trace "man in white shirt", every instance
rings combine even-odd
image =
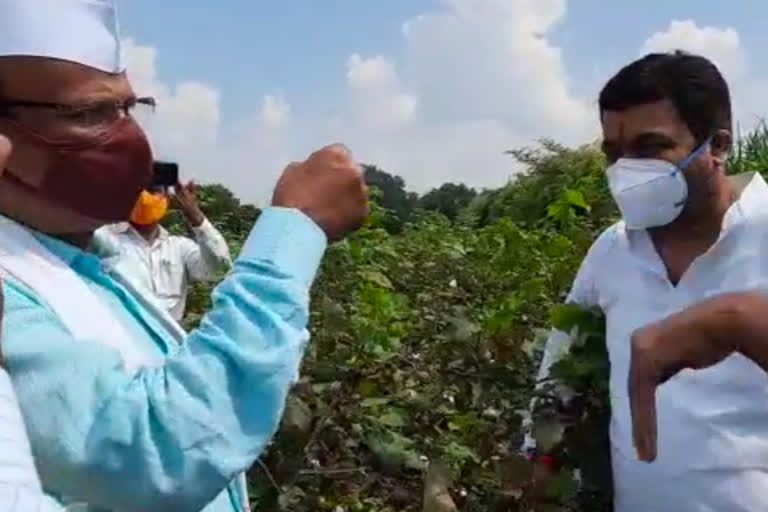
[[[725,294],[768,291],[768,187],[760,175],[726,176],[725,161],[733,139],[729,88],[716,67],[705,58],[679,53],[649,55],[625,67],[607,83],[600,96],[600,113],[604,137],[603,148],[610,165],[606,177],[624,219],[604,232],[589,251],[575,279],[568,301],[602,309],[607,319],[607,341],[611,366],[611,451],[617,512],[654,512],[747,511],[765,510],[768,502],[768,379],[753,349],[740,344],[746,331],[728,322],[719,327],[718,335],[708,346],[696,329],[669,329],[670,318],[695,316],[698,328],[707,330],[706,324],[732,317],[749,320],[749,315],[732,311],[756,311],[742,306],[717,309],[700,305]],[[568,336],[555,332],[547,344],[540,374],[545,376],[550,365],[567,346]],[[634,438],[630,401],[634,407],[637,430]],[[632,401],[627,386],[632,365]],[[730,340],[721,350],[716,342]],[[704,306],[705,313],[693,313]]]
[[[184,317],[189,283],[216,279],[218,272],[231,268],[231,259],[226,241],[222,235],[204,215],[199,206],[194,183],[190,182],[186,185],[177,184],[174,188],[174,196],[196,240],[185,237],[171,235],[159,223],[166,215],[171,197],[166,187],[156,186],[144,191],[136,205],[129,222],[105,227],[97,232],[100,242],[113,249],[118,256],[113,262],[127,275],[136,280],[138,285],[151,292],[172,317],[180,322]]]

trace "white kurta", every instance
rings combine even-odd
[[[14,389],[8,375],[4,369],[0,367],[0,454],[0,512],[51,512],[63,510],[59,505],[44,495],[32,456],[29,442]]]
[[[676,287],[669,281],[665,267],[646,231],[630,231],[621,222],[610,228],[596,241],[582,264],[569,299],[587,306],[599,306],[606,315],[608,347],[611,365],[610,387],[613,413],[610,429],[617,512],[727,512],[768,510],[768,375],[754,363],[738,354],[709,369],[699,371],[685,370],[660,387],[657,393],[658,423],[658,458],[652,465],[637,461],[633,445],[627,383],[630,360],[630,336],[637,328],[662,319],[706,299],[727,292],[768,291],[768,186],[759,174],[733,178],[744,185],[741,197],[727,212],[719,240],[690,266]],[[563,333],[556,333],[548,342],[541,373],[563,348]]]

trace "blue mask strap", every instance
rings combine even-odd
[[[676,170],[673,172],[683,171],[690,165],[692,161],[699,157],[709,146],[712,140],[712,135],[706,139],[706,140],[678,165]]]

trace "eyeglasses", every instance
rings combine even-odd
[[[21,121],[42,135],[52,138],[65,137],[75,135],[97,135],[106,131],[117,121],[126,117],[133,117],[143,120],[147,116],[153,114],[156,108],[156,100],[151,97],[140,97],[122,101],[102,101],[79,104],[65,104],[61,103],[0,99],[0,117],[9,117],[20,118],[16,114],[15,110],[30,111]]]

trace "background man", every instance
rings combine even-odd
[[[186,185],[177,184],[173,194],[194,236],[194,241],[186,237],[170,235],[160,223],[167,213],[171,196],[167,187],[155,186],[142,192],[128,222],[102,228],[96,234],[102,244],[112,248],[118,255],[114,262],[126,276],[135,278],[138,285],[151,292],[169,313],[179,322],[183,319],[189,283],[214,279],[220,271],[231,267],[230,253],[224,237],[204,215],[199,206],[194,183],[190,182]]]
[[[758,174],[728,178],[724,164],[731,145],[731,105],[728,87],[717,68],[705,58],[679,53],[649,55],[627,66],[605,85],[599,100],[609,185],[624,219],[600,235],[581,265],[568,300],[585,306],[602,308],[608,322],[606,335],[611,365],[611,440],[616,512],[690,512],[706,510],[750,511],[763,509],[768,499],[768,405],[765,400],[768,384],[764,371],[754,362],[767,352],[756,350],[754,341],[740,348],[746,326],[760,321],[744,319],[759,310],[748,299],[720,299],[711,304],[704,302],[715,295],[764,290],[768,281],[768,186]],[[543,378],[568,338],[557,332],[547,344],[540,374]],[[653,397],[656,385],[673,375],[658,391],[654,410]],[[689,366],[703,370],[674,373]],[[635,411],[635,436],[631,412]]]
[[[228,275],[212,294],[212,307],[195,330],[187,333],[143,291],[104,264],[94,232],[105,225],[126,220],[153,171],[150,144],[133,117],[134,110],[153,101],[136,97],[122,66],[116,9],[110,0],[0,0],[0,131],[14,147],[0,179],[0,267],[4,276],[3,349],[6,367],[13,380],[45,491],[60,501],[99,510],[240,512],[249,508],[244,473],[262,452],[276,429],[308,341],[309,291],[328,243],[337,241],[360,226],[367,213],[367,191],[359,168],[345,148],[334,144],[287,168],[277,184],[270,207],[263,211]]]

